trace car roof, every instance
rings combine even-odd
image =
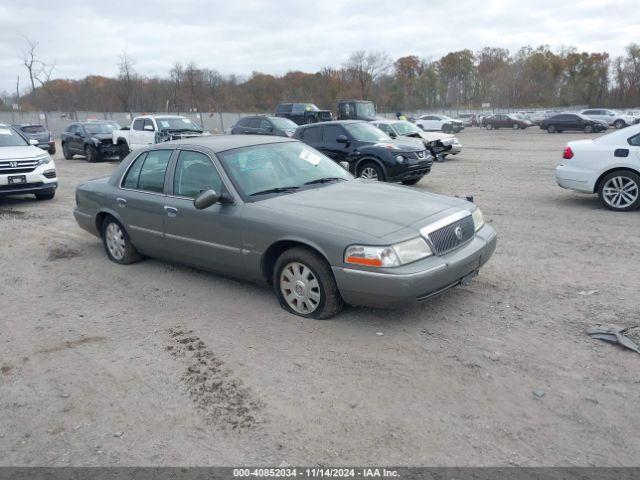
[[[384,124],[392,124],[401,122],[405,122],[410,123],[410,122],[404,120],[392,119],[375,119],[370,122],[367,123]],[[330,123],[328,122],[323,122],[326,123]]]
[[[34,123],[20,123],[22,124],[17,124],[12,126],[20,128],[22,127],[26,127],[37,126],[42,127],[45,125]]]
[[[335,120],[331,121],[321,122],[316,123],[301,125],[297,128],[302,129],[311,128],[313,127],[331,125],[343,125],[359,123],[371,123],[371,122],[360,120]]]
[[[248,135],[206,135],[208,136],[193,137],[154,145],[154,147],[160,148],[167,145],[176,145],[185,146],[204,147],[209,149],[216,153],[237,148],[268,144],[282,143],[289,142],[298,142],[298,140],[278,136]]]

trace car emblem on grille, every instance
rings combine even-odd
[[[457,226],[454,231],[455,235],[458,240],[462,240],[463,238],[463,232],[461,227],[459,226]]]
[[[18,165],[18,163],[14,161],[10,161],[12,162],[9,162],[9,166],[12,168],[16,168]]]
[[[419,152],[418,153],[418,157],[420,158],[424,158],[425,154],[425,153],[421,151]]]

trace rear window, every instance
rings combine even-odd
[[[289,103],[290,104],[282,104],[278,105],[277,110],[278,113],[291,113],[293,105]]]
[[[157,150],[148,152],[146,155],[142,155],[136,159],[124,180],[122,186],[125,188],[161,193],[164,188],[164,182],[166,170],[173,150]]]
[[[41,125],[33,125],[29,126],[25,126],[19,128],[26,133],[32,134],[41,133],[45,133],[46,129]]]

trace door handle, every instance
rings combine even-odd
[[[164,206],[165,213],[170,217],[176,217],[178,213],[178,209],[173,207],[168,206]]]
[[[122,207],[126,206],[127,200],[123,198],[120,197],[116,198],[116,201],[120,207]]]

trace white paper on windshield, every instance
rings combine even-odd
[[[320,156],[306,149],[303,149],[303,150],[299,155],[300,158],[315,166],[319,164],[321,160]]]
[[[190,124],[192,122],[188,119],[185,118],[181,120],[186,124]]]
[[[0,135],[12,135],[12,134],[11,130],[5,129],[0,129]]]
[[[170,125],[168,121],[160,121],[162,127],[167,128],[169,128]]]

